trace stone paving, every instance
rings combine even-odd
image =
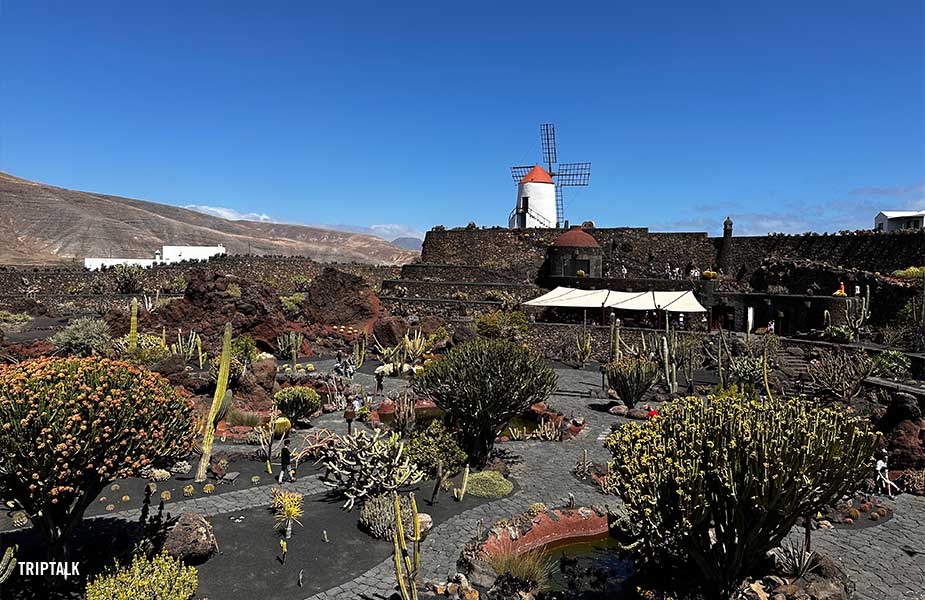
[[[603,463],[609,456],[600,442],[616,418],[587,407],[595,401],[591,395],[600,388],[600,375],[593,372],[559,368],[559,388],[548,405],[567,415],[583,416],[589,425],[578,439],[561,443],[532,441],[507,443],[498,446],[516,458],[510,472],[520,487],[511,496],[473,508],[434,527],[422,545],[422,579],[429,582],[444,581],[455,573],[456,560],[464,544],[475,535],[480,523],[489,526],[495,521],[523,512],[533,503],[542,502],[552,507],[567,504],[570,492],[579,505],[618,505],[618,498],[602,495],[591,486],[577,481],[570,472],[583,449],[587,449],[591,460]],[[856,586],[855,598],[866,600],[925,600],[925,498],[903,495],[894,502],[895,517],[881,525],[858,530],[818,530],[813,533],[814,548],[827,554],[840,563]],[[394,591],[394,571],[389,559],[352,579],[305,600],[386,600]],[[169,506],[172,513],[190,510],[213,515],[270,504],[266,488],[249,488],[218,495],[174,502]],[[307,494],[318,494],[328,489],[315,477],[306,477],[286,487]],[[330,414],[317,419],[315,424],[342,433],[347,429],[340,414]],[[140,511],[135,509],[98,518],[138,519]],[[356,380],[372,390],[373,378],[360,372]],[[398,380],[386,379],[386,392],[401,386]],[[329,361],[318,361],[318,369],[330,368]]]

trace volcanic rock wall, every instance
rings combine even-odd
[[[746,281],[765,258],[797,259],[806,258],[839,266],[875,272],[887,272],[925,263],[925,231],[886,233],[862,232],[840,235],[785,235],[733,237],[725,248],[721,237],[711,238],[705,233],[653,233],[644,228],[588,229],[604,252],[603,277],[615,277],[624,265],[630,278],[660,276],[668,265],[684,268],[695,266],[702,270],[718,267],[721,262],[728,263],[728,273]],[[452,265],[487,269],[524,282],[533,282],[540,276],[547,249],[561,231],[552,229],[513,230],[501,228],[481,229],[429,230],[424,241],[421,264],[405,267],[409,274],[418,273],[428,265]]]

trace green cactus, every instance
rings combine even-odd
[[[655,384],[658,379],[660,369],[656,363],[646,358],[627,355],[607,365],[606,370],[609,384],[617,393],[619,397],[628,407],[632,408]]]
[[[128,350],[130,354],[134,354],[137,350],[138,342],[138,302],[137,298],[133,298],[131,304],[130,331],[128,341]]]
[[[454,488],[453,493],[454,497],[457,501],[462,502],[465,496],[467,489],[470,470],[469,464],[465,466],[461,486],[460,488]]]
[[[365,361],[368,343],[368,332],[364,331],[363,337],[354,342],[353,347],[353,356],[355,368],[358,369],[362,366]]]
[[[5,582],[12,574],[18,561],[15,557],[15,554],[18,549],[18,545],[14,545],[7,548],[4,553],[2,559],[0,559],[0,583]]]
[[[854,302],[845,298],[845,305],[844,309],[846,322],[855,334],[855,339],[858,339],[861,330],[868,320],[870,316],[870,289],[868,284],[862,297],[858,300]]]
[[[612,362],[622,356],[621,343],[621,333],[619,321],[612,312],[610,321],[610,325],[608,362]]]
[[[587,327],[586,314],[583,323],[582,330],[577,334],[575,342],[576,348],[575,353],[575,357],[580,366],[583,367],[587,363],[591,356],[592,352],[592,342],[590,333]]]
[[[209,416],[206,422],[204,437],[202,445],[202,453],[195,480],[198,484],[205,481],[210,459],[215,430],[216,419],[225,397],[229,377],[231,357],[232,335],[232,328],[231,323],[227,323],[224,332],[220,366],[214,395]]]
[[[227,388],[220,404],[218,411],[215,416],[215,420],[213,426],[216,428],[219,422],[226,418],[233,405],[233,394],[231,390]]]
[[[417,581],[420,570],[420,543],[422,538],[419,515],[413,493],[409,494],[411,502],[414,530],[413,535],[406,537],[402,521],[400,501],[398,494],[393,491],[393,497],[396,519],[396,529],[393,535],[393,556],[397,582],[402,600],[418,600]],[[412,541],[412,551],[408,549],[407,541]]]

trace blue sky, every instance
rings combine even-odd
[[[509,3],[505,2],[160,2],[0,0],[0,171],[61,186],[183,205],[210,206],[289,222],[393,226],[385,236],[443,225],[504,224],[516,196],[508,166],[539,161],[538,124],[556,123],[561,161],[593,161],[591,187],[567,191],[566,216],[574,222],[593,218],[599,226],[648,226],[655,230],[721,230],[721,219],[732,214],[738,234],[870,227],[877,209],[925,208],[925,17],[921,0],[870,1]]]

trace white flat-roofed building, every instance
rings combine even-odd
[[[892,231],[912,229],[921,229],[925,228],[925,210],[904,210],[900,211],[882,211],[876,215],[874,229],[878,231]]]

